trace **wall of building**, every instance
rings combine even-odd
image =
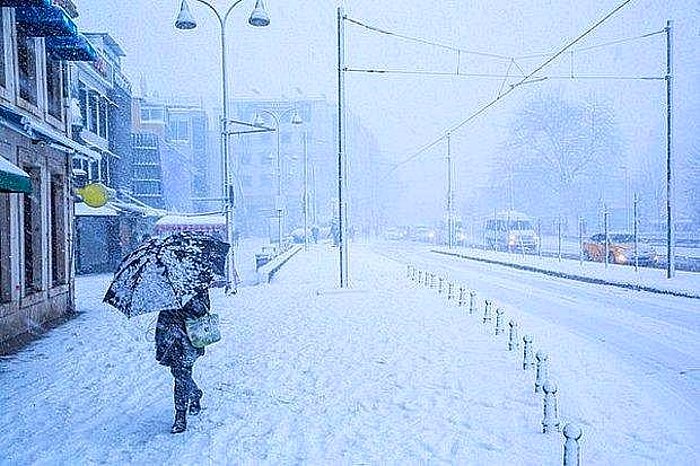
[[[72,215],[69,185],[70,175],[68,158],[65,152],[55,150],[46,145],[34,144],[31,139],[0,126],[0,154],[30,174],[35,176],[32,194],[16,194],[0,193],[0,217],[5,218],[0,233],[0,248],[10,253],[2,256],[3,265],[0,280],[3,292],[0,304],[0,354],[4,354],[27,335],[40,331],[43,326],[57,320],[72,312],[74,306],[69,247],[72,236],[71,227]]]

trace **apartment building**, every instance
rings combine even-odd
[[[71,115],[67,88],[70,62],[96,60],[96,51],[72,21],[78,12],[70,1],[33,0],[29,1],[0,0],[0,354],[51,322],[59,320],[74,309],[74,292],[71,259],[73,204],[71,192],[73,154],[78,154],[91,164],[99,163],[101,154],[71,139]]]

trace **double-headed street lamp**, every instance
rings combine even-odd
[[[223,170],[222,178],[222,185],[224,208],[226,219],[227,242],[231,245],[226,272],[227,290],[235,290],[236,284],[234,262],[234,213],[233,209],[234,199],[229,156],[228,107],[229,103],[226,58],[226,29],[227,21],[234,8],[244,0],[237,0],[227,9],[223,15],[210,3],[204,0],[194,0],[204,5],[212,11],[219,22],[220,28],[220,45],[222,80],[222,113],[220,138],[222,166]],[[195,29],[197,25],[186,0],[182,0],[179,13],[175,23],[177,29],[186,30]],[[254,8],[249,18],[248,22],[251,26],[260,27],[268,26],[270,22],[269,16],[265,9],[263,0],[256,0]]]
[[[276,175],[277,173],[277,193],[275,201],[275,209],[277,213],[278,233],[278,245],[281,251],[282,245],[282,214],[283,210],[282,187],[281,164],[280,137],[280,124],[282,119],[286,116],[291,113],[291,124],[300,126],[303,122],[297,110],[293,108],[278,114],[272,111],[264,110],[260,111],[255,117],[253,122],[254,126],[260,127],[264,127],[265,123],[262,115],[268,115],[273,119],[275,124],[274,128],[277,134]]]

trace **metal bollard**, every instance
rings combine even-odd
[[[451,282],[449,282],[448,285],[447,299],[449,300],[453,300],[454,298],[454,284]]]
[[[560,425],[558,417],[557,387],[554,382],[548,380],[543,384],[544,396],[544,413],[542,424],[542,433],[558,432],[560,428]]]
[[[490,324],[492,321],[492,311],[491,313],[492,302],[488,300],[484,300],[484,307],[483,324]]]
[[[443,293],[444,283],[445,280],[444,277],[439,277],[438,280],[438,293]]]
[[[531,335],[526,335],[523,337],[524,345],[524,350],[523,369],[527,370],[534,369],[535,363],[533,356],[532,344],[533,338]]]
[[[465,290],[463,286],[460,286],[459,291],[459,297],[458,304],[461,308],[464,304],[464,298]]]
[[[496,322],[495,335],[500,335],[504,333],[505,332],[503,324],[503,318],[504,310],[500,308],[496,308]]]
[[[563,462],[563,466],[580,466],[580,448],[579,441],[582,436],[582,431],[576,424],[568,423],[563,430],[563,434],[565,438]]]
[[[476,292],[474,291],[470,291],[470,300],[469,311],[470,315],[474,313],[476,306]]]
[[[541,350],[536,353],[535,357],[537,362],[536,365],[535,393],[543,393],[543,385],[545,381],[549,379],[549,365],[548,354]]]
[[[518,324],[514,321],[512,319],[509,323],[509,337],[508,350],[511,351],[517,350],[519,346],[518,333]]]

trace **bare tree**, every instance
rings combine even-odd
[[[566,101],[559,93],[539,94],[527,101],[516,114],[510,129],[510,137],[500,153],[496,184],[500,184],[526,209],[530,208],[532,213],[541,216],[553,216],[560,215],[569,218],[570,222],[587,209],[590,214],[604,195],[610,176],[616,176],[621,160],[618,132],[612,106],[591,101]]]

